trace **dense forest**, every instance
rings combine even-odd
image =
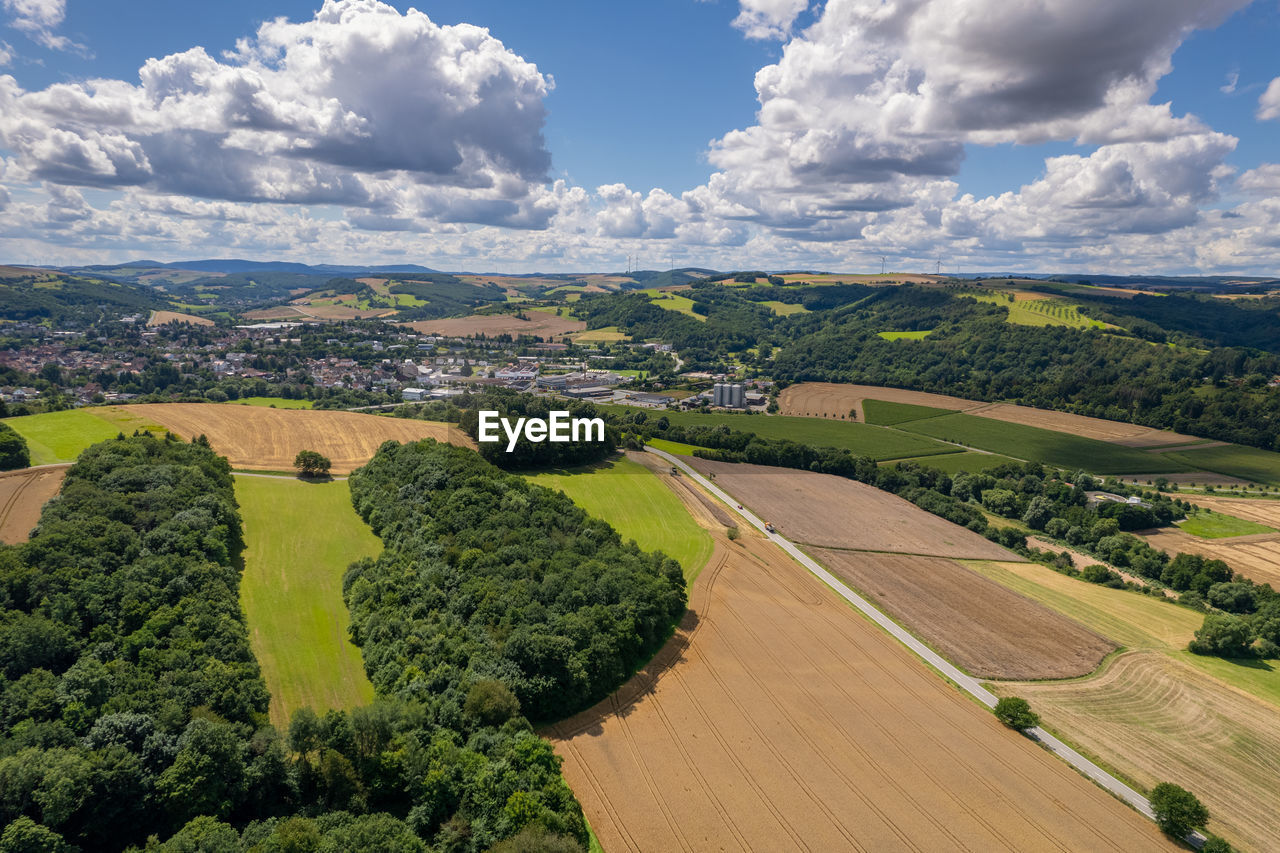
[[[429,441],[400,446],[390,441],[350,480],[355,508],[385,543],[380,557],[354,564],[343,581],[355,639],[362,647],[366,669],[380,694],[457,705],[477,681],[492,680],[508,688],[530,720],[550,720],[584,709],[616,688],[661,647],[686,609],[682,568],[672,559],[624,543],[609,524],[588,516],[564,495],[504,473],[467,450]]]
[[[425,692],[414,698],[380,697],[373,706],[318,715],[303,709],[281,733],[266,722],[267,692],[250,649],[238,597],[241,531],[228,465],[201,441],[190,444],[144,437],[122,438],[89,448],[69,471],[61,495],[46,508],[30,542],[0,552],[0,850],[119,850],[146,843],[148,850],[370,850],[481,851],[509,838],[515,849],[573,850],[586,844],[586,830],[579,807],[559,774],[559,759],[522,716],[512,693],[498,681],[473,678],[439,694]]]
[[[517,470],[576,467],[605,459],[615,452],[619,443],[618,429],[606,425],[603,441],[531,442],[522,433],[513,449],[509,453],[507,436],[499,429],[500,442],[479,442],[479,453],[486,461],[508,470]],[[571,417],[598,418],[598,410],[587,402],[558,400],[502,389],[490,389],[478,394],[468,395],[457,403],[467,406],[456,418],[448,418],[449,403],[429,410],[436,413],[443,407],[446,420],[455,420],[474,439],[478,439],[479,412],[483,410],[497,411],[500,417],[508,418],[514,428],[519,418],[548,418],[552,410],[568,411]]]

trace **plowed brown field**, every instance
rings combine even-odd
[[[817,549],[811,555],[852,587],[861,592],[964,671],[981,678],[1020,680],[1058,679],[1082,676],[1093,672],[1116,645],[1070,619],[952,561],[941,558]]]
[[[474,446],[469,437],[456,427],[445,424],[340,411],[292,410],[212,404],[141,404],[118,407],[160,425],[187,439],[204,433],[217,453],[227,456],[234,468],[291,471],[294,458],[301,449],[317,451],[331,460],[333,474],[346,474],[367,462],[383,442],[390,440],[409,442],[429,437],[463,446]]]
[[[27,541],[30,532],[38,522],[43,505],[57,494],[69,465],[63,465],[0,473],[0,540],[9,545]]]
[[[1219,539],[1203,539],[1178,530],[1161,529],[1157,532],[1142,534],[1142,538],[1154,548],[1173,553],[1189,553],[1227,562],[1233,570],[1258,583],[1267,583],[1280,588],[1280,533],[1270,533]]]
[[[1280,848],[1280,728],[1275,707],[1223,685],[1212,677],[1165,655],[1150,651],[1125,653],[1096,678],[1059,684],[1037,683],[999,686],[996,691],[1025,697],[1052,728],[1069,735],[1076,744],[1103,758],[1145,787],[1172,780],[1193,791],[1211,812],[1210,830],[1247,849],[1270,852]]]
[[[961,695],[770,543],[720,540],[716,554],[693,588],[689,616],[657,660],[611,699],[548,732],[564,760],[563,770],[606,851],[800,850],[1126,850],[1175,850],[1151,822],[1125,807],[1029,740],[1003,728],[990,713]]]
[[[701,473],[714,475],[715,484],[774,524],[780,534],[796,542],[820,547],[868,551],[878,551],[946,557],[1005,560],[1020,558],[976,533],[951,523],[889,493],[846,478],[798,470],[688,458],[687,462]]]
[[[832,383],[803,383],[786,388],[778,397],[782,414],[821,417],[844,417],[852,409],[857,409],[859,421],[866,422],[861,402],[866,399],[925,406],[1073,434],[1126,446],[1145,447],[1183,444],[1198,440],[1193,437],[1131,424],[1009,404],[992,404],[939,394],[873,386]]]
[[[548,341],[566,334],[586,330],[586,324],[581,321],[558,316],[547,312],[529,311],[526,316],[530,319],[522,320],[511,314],[485,315],[474,315],[468,317],[421,321],[403,324],[421,333],[467,338],[483,334],[490,337],[505,334],[515,337],[529,336]]]

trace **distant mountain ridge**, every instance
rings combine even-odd
[[[255,261],[243,259],[204,259],[166,263],[150,260],[142,260],[110,265],[93,265],[73,268],[77,270],[106,273],[128,269],[167,269],[229,274],[259,272],[279,272],[330,277],[362,273],[436,273],[440,271],[416,264],[363,266],[359,265],[311,265],[293,262],[269,261]]]

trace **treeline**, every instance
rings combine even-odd
[[[550,744],[535,735],[509,692],[496,682],[474,682],[466,692],[416,701],[381,698],[370,707],[316,714],[299,710],[285,734],[267,724],[268,695],[250,648],[238,596],[241,529],[227,463],[199,440],[193,444],[135,436],[95,445],[70,469],[60,497],[48,505],[29,543],[0,551],[0,850],[120,850],[145,843],[148,850],[387,850],[482,851],[514,835],[573,850],[586,844],[585,824]]]
[[[467,450],[429,441],[400,446],[390,441],[350,480],[355,508],[385,543],[381,557],[352,565],[343,584],[352,619],[352,637],[362,646],[366,670],[381,695],[427,700],[456,710],[478,681],[496,680],[512,692],[526,716],[535,720],[557,719],[587,707],[616,688],[661,647],[686,609],[682,569],[673,559],[623,543],[611,526],[586,514],[565,496],[504,473]]]

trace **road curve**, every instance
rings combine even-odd
[[[666,460],[690,477],[795,559],[847,601],[936,670],[989,708],[994,707],[998,698],[978,680],[965,673],[925,645],[866,600],[852,591],[842,582],[788,540],[776,533],[770,533],[761,519],[746,508],[740,508],[737,501],[677,456],[652,447],[646,447],[647,452],[653,453]],[[1149,818],[1155,818],[1148,799],[1040,727],[1033,727],[1024,732],[1066,761],[1080,772]],[[1196,832],[1186,839],[1198,849],[1206,840]]]

